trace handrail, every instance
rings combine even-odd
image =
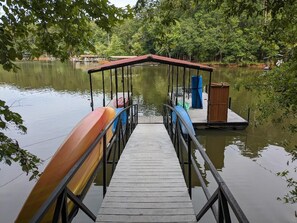
[[[238,221],[243,223],[249,222],[247,218],[229,189],[223,179],[219,174],[215,167],[205,152],[202,146],[192,132],[190,127],[176,109],[164,103],[164,113],[163,120],[165,127],[166,127],[176,149],[178,157],[181,161],[183,172],[184,172],[184,163],[183,156],[180,147],[181,143],[188,154],[188,181],[188,186],[190,197],[191,195],[191,166],[193,166],[197,176],[200,182],[208,201],[196,216],[198,222],[211,207],[215,218],[217,222],[231,222],[231,220],[228,205],[230,206]],[[202,157],[209,167],[210,170],[218,185],[217,189],[211,196],[208,190],[197,165],[196,161],[192,155],[192,145],[198,150]],[[181,125],[187,129],[187,134],[183,134],[181,129]],[[173,111],[177,117],[175,123],[173,122],[172,115]],[[218,207],[219,211],[213,204],[218,200]]]
[[[100,168],[103,166],[103,195],[105,195],[106,189],[106,164],[108,164],[106,158],[110,155],[112,148],[116,152],[114,146],[118,147],[119,158],[121,151],[121,140],[123,140],[122,143],[124,146],[124,140],[128,138],[132,133],[135,127],[138,123],[138,105],[136,104],[127,107],[117,114],[115,118],[106,126],[104,130],[99,133],[96,138],[86,151],[81,157],[68,172],[64,178],[60,182],[48,198],[42,205],[33,217],[30,222],[41,222],[42,219],[56,201],[56,204],[54,216],[52,222],[58,222],[61,214],[62,222],[67,222],[71,221],[76,214],[78,209],[79,208],[85,212],[89,217],[95,221],[96,216],[82,203],[84,197]],[[92,174],[81,195],[75,195],[68,189],[67,185],[78,170],[96,146],[103,139],[103,156]],[[107,132],[112,126],[117,120],[116,130],[109,143],[106,140],[106,136]],[[67,197],[76,205],[71,213],[68,216],[67,205]],[[127,121],[126,125],[124,130],[122,123],[122,115],[124,112],[128,112]],[[113,160],[113,164],[116,162]],[[122,137],[125,135],[127,137]]]

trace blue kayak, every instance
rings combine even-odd
[[[178,114],[182,117],[189,127],[190,128],[189,131],[193,134],[195,135],[195,131],[191,120],[188,114],[184,108],[182,106],[178,105],[174,107]],[[188,130],[186,128],[182,123],[180,120],[181,127],[183,134],[188,134]],[[174,120],[172,120],[175,125],[177,117],[177,116],[175,112],[172,112],[172,119]]]
[[[124,129],[127,122],[127,117],[128,119],[127,112],[125,111],[120,115],[120,119],[122,120],[122,126]],[[118,122],[119,116],[114,122],[112,130],[114,132],[116,131],[116,127]],[[116,108],[116,115],[117,115],[123,110],[125,109],[123,108]]]

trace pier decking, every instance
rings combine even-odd
[[[95,222],[195,222],[195,217],[192,203],[190,199],[178,159],[171,141],[163,124],[138,124],[130,138],[122,154],[111,181]]]

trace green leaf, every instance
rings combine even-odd
[[[9,167],[12,163],[11,160],[7,159],[5,161],[7,165],[8,163]]]
[[[9,57],[11,60],[15,60],[16,56],[17,58],[16,50],[14,48],[10,48],[8,52],[9,53]]]
[[[1,129],[5,129],[6,127],[6,123],[2,121],[0,121],[0,127]]]
[[[9,14],[9,10],[7,6],[3,5],[3,9],[7,16]]]

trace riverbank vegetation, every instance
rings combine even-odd
[[[273,60],[275,55],[282,54],[286,59],[292,47],[289,43],[288,46],[283,40],[272,36],[267,31],[268,24],[272,17],[267,14],[261,13],[251,16],[248,11],[241,14],[232,14],[227,10],[232,10],[227,3],[222,3],[220,7],[212,4],[207,1],[185,1],[181,0],[175,1],[164,0],[162,1],[139,1],[138,6],[133,18],[128,19],[114,27],[110,32],[97,31],[96,35],[100,40],[95,45],[97,54],[103,57],[115,55],[139,55],[151,53],[163,55],[171,57],[202,62],[209,61],[213,61],[221,63],[235,63],[246,64],[258,62],[263,62],[265,57],[269,57]],[[258,2],[259,8],[263,6]]]

